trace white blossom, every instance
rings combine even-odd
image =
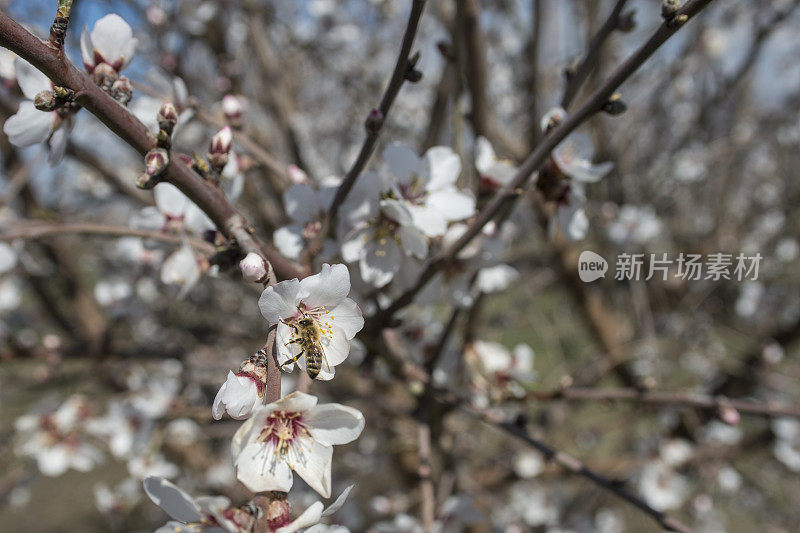
[[[383,151],[383,156],[387,163],[389,194],[406,207],[410,214],[413,225],[426,236],[433,237],[444,235],[448,223],[469,218],[475,211],[475,200],[471,195],[457,189],[456,183],[461,171],[461,162],[459,156],[449,147],[440,146],[432,147],[421,158],[411,148],[398,144],[391,144]]]
[[[295,392],[274,403],[256,408],[252,416],[236,433],[233,440],[232,451],[238,479],[251,491],[257,492],[274,490],[288,492],[293,484],[293,471],[297,472],[312,488],[325,498],[330,497],[331,485],[331,464],[333,445],[345,444],[357,439],[364,427],[364,417],[357,409],[337,404],[327,404],[317,405],[317,398],[301,392]]]
[[[18,442],[15,450],[18,455],[35,458],[39,469],[44,475],[53,477],[61,475],[71,468],[85,473],[104,460],[102,453],[89,441],[85,426],[89,410],[88,401],[82,396],[75,395],[69,398],[54,411],[41,414],[32,414],[24,415],[15,421]]]
[[[214,419],[219,420],[226,411],[233,419],[243,419],[248,417],[259,403],[263,394],[263,385],[260,379],[253,375],[245,372],[235,374],[229,370],[226,382],[220,388],[213,402],[212,414]]]
[[[167,480],[157,476],[151,476],[144,479],[143,484],[145,491],[150,499],[161,508],[174,520],[159,529],[156,533],[172,533],[189,532],[220,533],[228,532],[235,533],[244,533],[245,529],[239,526],[226,512],[230,507],[230,501],[224,497],[203,497],[193,498],[181,489]]]
[[[109,14],[96,21],[91,34],[85,26],[81,34],[81,55],[85,68],[91,73],[99,63],[106,63],[119,73],[131,62],[138,41],[133,36],[132,28],[118,14]]]
[[[71,111],[63,108],[55,111],[40,111],[36,109],[33,102],[37,94],[44,91],[50,91],[54,88],[49,78],[21,58],[15,58],[16,78],[25,98],[19,105],[17,112],[6,120],[3,129],[12,144],[18,147],[26,147],[48,141],[49,151],[48,160],[52,166],[61,161],[66,148],[69,132],[72,127]]]
[[[332,265],[324,264],[320,273],[301,280],[294,279],[281,282],[264,290],[259,300],[259,307],[264,318],[271,324],[277,324],[276,342],[278,351],[278,362],[290,371],[295,367],[293,363],[284,364],[300,355],[303,350],[299,344],[290,342],[297,337],[294,329],[300,320],[306,318],[311,319],[318,334],[324,358],[317,379],[328,380],[334,376],[334,367],[346,359],[350,350],[350,342],[365,323],[357,303],[347,297],[350,291],[350,279],[347,267],[341,264]],[[296,360],[301,369],[306,369],[304,355]]]

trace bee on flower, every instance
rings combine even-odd
[[[329,265],[324,263],[320,273],[301,280],[295,279],[280,282],[265,289],[259,300],[259,307],[264,318],[271,324],[277,324],[276,341],[279,366],[291,372],[296,364],[313,378],[327,381],[334,376],[334,367],[346,359],[350,351],[350,342],[365,323],[360,308],[353,300],[347,297],[350,291],[350,277],[347,267],[341,264]]]

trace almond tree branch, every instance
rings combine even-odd
[[[588,467],[575,458],[548,445],[531,435],[522,424],[501,418],[496,412],[479,408],[473,405],[469,398],[443,387],[430,387],[426,388],[431,397],[447,406],[457,407],[478,417],[488,424],[503,430],[519,438],[540,452],[546,460],[559,466],[569,472],[583,477],[621,498],[647,514],[666,530],[686,533],[693,530],[676,519],[654,509],[638,496],[627,490],[620,481],[609,478]],[[384,342],[383,347],[389,352],[387,358],[398,364],[390,367],[395,377],[405,382],[413,377],[429,386],[432,382],[430,374],[424,369],[408,363],[407,354],[403,353],[404,347],[400,344],[393,342]],[[384,331],[384,337],[389,333],[394,333],[389,328]],[[413,372],[409,372],[409,366],[414,366]],[[426,436],[418,434],[418,438]]]
[[[787,405],[779,405],[769,402],[763,403],[729,398],[722,396],[714,396],[682,392],[656,391],[645,391],[629,388],[598,389],[590,388],[566,388],[552,391],[534,392],[528,393],[527,398],[536,401],[554,401],[558,400],[573,401],[623,401],[647,404],[681,406],[707,410],[719,410],[730,407],[744,414],[759,415],[771,417],[787,417],[800,418],[800,408]]]
[[[657,31],[638,49],[621,64],[606,82],[601,85],[573,114],[568,115],[560,125],[552,129],[541,141],[520,167],[511,182],[498,192],[478,214],[461,237],[454,243],[437,254],[430,260],[414,285],[403,293],[387,307],[374,315],[367,327],[372,330],[383,327],[396,312],[410,304],[414,298],[427,284],[438,271],[451,262],[456,255],[480,232],[482,228],[509,205],[514,203],[530,180],[531,176],[546,160],[550,153],[565,137],[602,108],[619,86],[625,81],[670,37],[687,21],[703,9],[712,0],[690,0],[673,17],[661,24]]]
[[[5,13],[0,12],[0,45],[16,53],[50,78],[56,85],[66,87],[74,91],[76,96],[76,103],[85,108],[100,119],[110,130],[143,155],[156,146],[156,140],[153,134],[127,110],[99,87],[84,73],[67,60],[64,55],[30,33]],[[260,243],[252,234],[245,219],[230,205],[221,189],[206,181],[176,157],[172,157],[164,174],[165,180],[176,186],[194,202],[215,224],[226,237],[235,240],[244,253],[254,252],[267,257],[280,277],[302,277],[305,271],[279,254],[276,249],[265,243]]]
[[[344,180],[337,190],[328,212],[326,230],[336,217],[339,209],[364,169],[374,151],[379,134],[394,101],[406,79],[406,74],[409,67],[409,56],[414,39],[425,4],[425,0],[413,0],[409,18],[394,71],[377,109],[378,116],[371,114],[368,119],[366,137],[356,160],[346,175]],[[323,231],[319,234],[324,237],[327,231]]]
[[[568,109],[571,104],[578,93],[584,81],[595,67],[600,50],[605,41],[613,32],[617,28],[622,10],[628,0],[617,0],[616,4],[603,25],[592,39],[588,47],[586,55],[578,66],[568,79],[564,94],[561,103],[561,108]]]
[[[9,242],[17,239],[30,240],[36,240],[54,236],[69,234],[85,234],[116,237],[132,236],[179,244],[186,240],[196,249],[213,255],[215,249],[213,245],[200,239],[190,238],[176,234],[118,226],[90,223],[51,223],[36,221],[30,221],[24,225],[15,225],[0,234],[0,242]]]

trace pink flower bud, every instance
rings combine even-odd
[[[269,275],[269,266],[267,262],[263,257],[256,253],[250,252],[240,262],[240,268],[243,276],[246,281],[262,283],[268,279]]]
[[[166,130],[171,133],[172,128],[178,122],[178,115],[176,107],[171,103],[169,102],[162,105],[158,114],[158,119],[159,127]]]
[[[215,134],[211,141],[209,149],[209,154],[228,154],[231,148],[232,138],[232,129],[228,126],[226,126]]]
[[[740,421],[740,415],[737,409],[730,405],[724,404],[720,406],[718,414],[720,418],[723,422],[729,425],[734,426],[738,425]]]
[[[287,168],[287,174],[289,178],[292,183],[301,184],[309,184],[309,179],[306,173],[296,165],[290,164]]]
[[[145,157],[146,173],[150,176],[157,176],[163,173],[169,162],[169,157],[168,153],[165,149],[158,148],[148,151]]]
[[[229,94],[222,99],[222,110],[225,116],[230,120],[234,120],[240,118],[243,110],[243,107],[239,98],[233,95]]]

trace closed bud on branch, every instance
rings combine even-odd
[[[118,73],[112,66],[105,63],[99,63],[94,69],[92,76],[94,82],[106,91],[110,91],[113,84],[118,78]]]
[[[377,109],[370,110],[370,112],[365,122],[365,128],[368,134],[376,134],[380,129],[384,121],[384,117],[382,113]]]
[[[174,104],[167,102],[161,106],[157,117],[159,128],[164,131],[169,135],[171,135],[178,120],[178,114]]]
[[[243,276],[246,281],[259,283],[263,283],[267,281],[269,277],[269,265],[265,258],[254,252],[249,252],[243,260],[241,260],[239,265]]]
[[[635,10],[630,10],[620,15],[617,21],[616,28],[619,31],[626,33],[631,31],[635,28],[636,24],[635,17]]]
[[[137,177],[136,182],[136,186],[140,189],[148,190],[154,188],[160,180],[156,177],[151,176],[146,173],[142,173]]]
[[[158,176],[164,172],[169,162],[169,155],[166,149],[160,148],[155,148],[147,153],[145,157],[146,173],[152,177]]]
[[[123,75],[112,84],[110,92],[113,98],[123,105],[127,105],[132,98],[133,92],[133,88],[132,84],[128,78]]]
[[[61,105],[53,91],[43,91],[35,95],[34,104],[35,108],[41,111],[50,112],[48,111],[53,111]]]
[[[667,20],[671,20],[679,10],[681,6],[682,0],[662,0],[661,14],[663,19]]]
[[[242,127],[242,117],[243,107],[239,98],[230,94],[224,97],[222,101],[222,111],[230,125],[237,129]]]
[[[627,110],[627,106],[621,99],[621,95],[618,93],[616,93],[609,98],[609,99],[602,107],[602,111],[610,115],[618,115],[623,113]]]
[[[228,126],[226,126],[215,134],[210,143],[208,156],[209,162],[214,169],[222,169],[227,163],[232,141],[232,129]]]

